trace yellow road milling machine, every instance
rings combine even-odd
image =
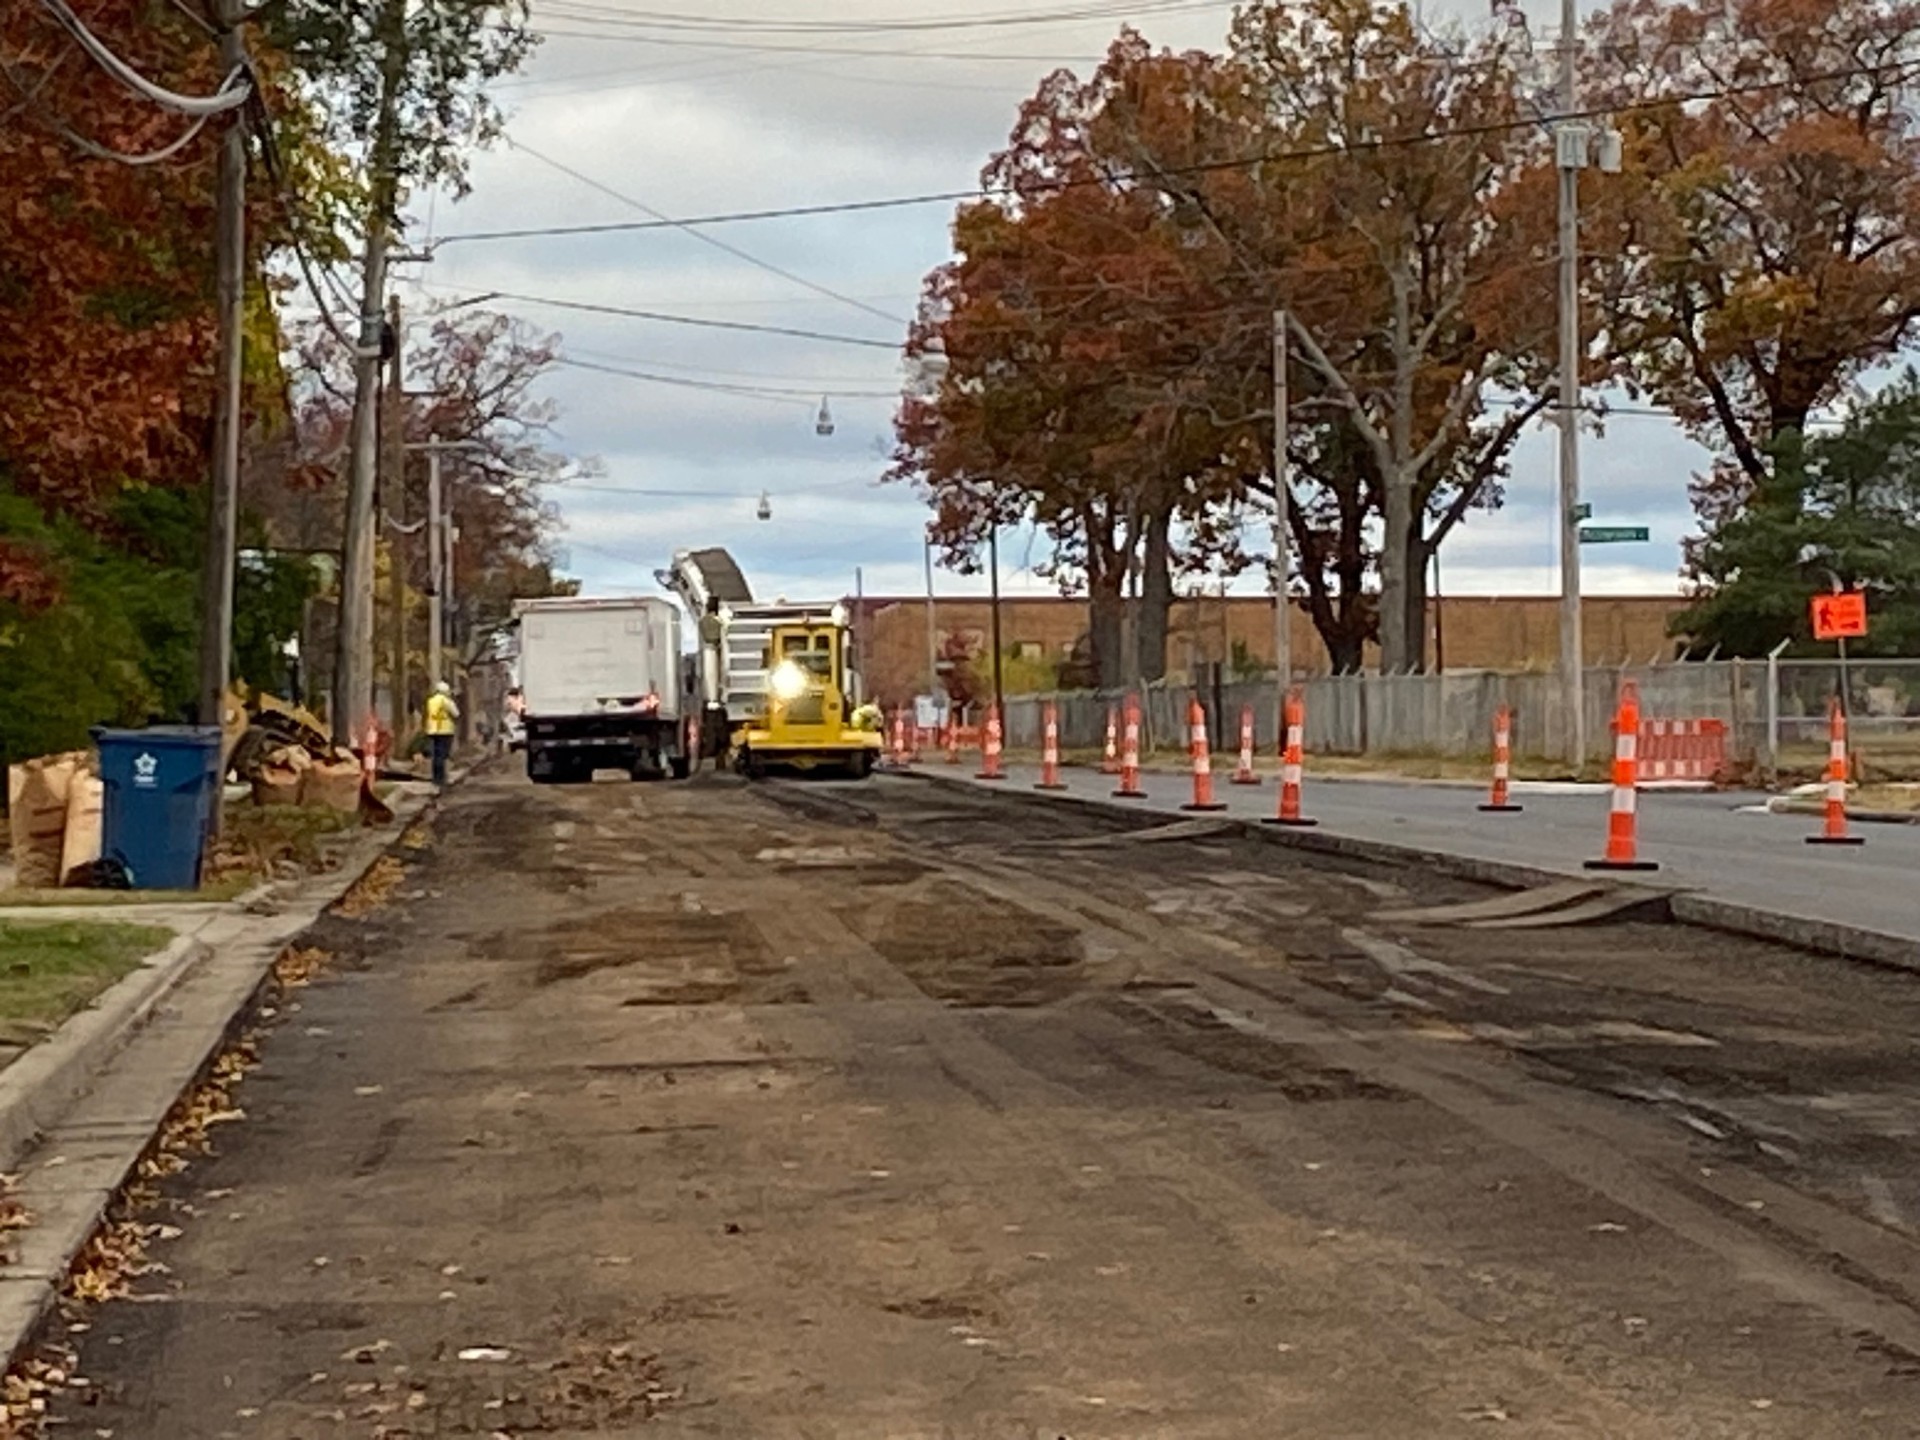
[[[735,768],[757,779],[772,770],[840,773],[864,779],[882,756],[883,739],[876,712],[861,707],[860,681],[849,618],[841,604],[755,603],[737,566],[725,550],[680,551],[657,577],[687,608],[700,642],[689,675],[701,700],[703,758],[730,757]]]

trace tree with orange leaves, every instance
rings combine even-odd
[[[0,485],[51,515],[66,516],[95,531],[111,530],[115,498],[129,485],[187,486],[200,481],[212,400],[213,141],[202,136],[166,163],[133,168],[92,157],[85,144],[130,153],[150,152],[179,138],[190,123],[134,96],[104,72],[37,6],[21,5],[0,16],[0,169],[7,177],[0,207]],[[80,5],[89,25],[144,72],[180,90],[207,93],[218,85],[217,51],[184,17],[159,7],[142,20],[127,16],[122,5]],[[43,604],[57,593],[57,577],[18,542],[0,557],[0,599]]]
[[[1584,232],[1597,269],[1596,302],[1627,384],[1675,413],[1690,434],[1717,452],[1713,468],[1693,483],[1694,506],[1711,537],[1754,505],[1792,504],[1793,486],[1769,487],[1778,452],[1795,447],[1812,414],[1912,343],[1920,323],[1920,143],[1913,124],[1920,45],[1920,5],[1910,0],[1618,0],[1590,35],[1590,90],[1599,103],[1616,105],[1626,144],[1626,174],[1602,189]]]

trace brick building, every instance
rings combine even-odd
[[[1427,662],[1436,663],[1437,639],[1443,646],[1446,669],[1552,669],[1558,658],[1558,598],[1550,596],[1452,598],[1428,601]],[[1167,654],[1168,673],[1177,679],[1199,664],[1220,663],[1255,671],[1272,666],[1274,616],[1269,598],[1246,596],[1181,600],[1172,609]],[[926,690],[928,663],[926,599],[868,597],[862,602],[847,601],[857,618],[868,691],[889,705]],[[1687,602],[1679,596],[1589,597],[1585,602],[1585,652],[1589,664],[1644,662],[1676,653],[1667,626]],[[1088,632],[1085,600],[1049,597],[1009,597],[1002,600],[1002,638],[1006,656],[1056,664],[1070,658]],[[992,624],[988,600],[969,597],[935,600],[935,634],[942,647],[955,632],[968,636],[977,654],[986,655]],[[1296,668],[1302,673],[1326,673],[1331,663],[1306,610],[1296,604],[1292,613],[1292,645]]]

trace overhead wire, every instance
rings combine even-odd
[[[701,15],[696,13],[638,10],[564,0],[550,0],[544,9],[558,18],[589,21],[637,28],[722,34],[751,33],[811,35],[917,33],[977,29],[1020,28],[1226,8],[1232,0],[1128,0],[1124,3],[1086,5],[1067,9],[978,13],[972,15],[928,16],[910,20],[809,20]]]
[[[1536,129],[1542,123],[1534,116],[1404,135],[1265,151],[1253,155],[1156,169],[1152,174],[1124,173],[1030,182],[1019,187],[999,185],[878,198],[719,213],[664,222],[654,220],[532,227],[460,233],[443,237],[438,244],[639,232],[688,226],[706,226],[851,214],[1087,188],[1231,171],[1262,165],[1337,158]],[[1574,110],[1552,117],[1557,120],[1594,120],[1799,86],[1920,69],[1920,62],[1910,58],[1807,75],[1721,86],[1645,100]]]
[[[90,31],[64,0],[41,0],[42,7],[72,36],[98,65],[128,88],[161,107],[192,117],[204,118],[227,113],[245,104],[254,87],[249,72],[241,65],[229,72],[214,95],[205,97],[185,95],[149,80]]]
[[[865,338],[795,327],[775,326],[653,311],[495,290],[449,303],[448,309],[500,299],[557,309],[638,319],[658,323],[796,338],[843,345],[899,351],[901,342]],[[445,289],[425,280],[419,282],[424,288]]]
[[[904,326],[907,320],[773,263],[729,242],[703,233],[697,226],[679,222],[655,208],[521,141],[509,138],[508,143],[514,150],[524,153],[597,192],[660,221],[674,226],[698,241],[755,267],[830,299],[885,321]]]
[[[742,384],[680,376],[672,376],[561,355],[553,362],[564,367],[663,385],[770,401],[786,405],[810,405],[816,399],[898,399],[898,391],[842,391]]]

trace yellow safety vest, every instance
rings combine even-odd
[[[426,730],[429,735],[451,736],[456,733],[457,708],[449,697],[435,693],[428,698],[425,709]]]

